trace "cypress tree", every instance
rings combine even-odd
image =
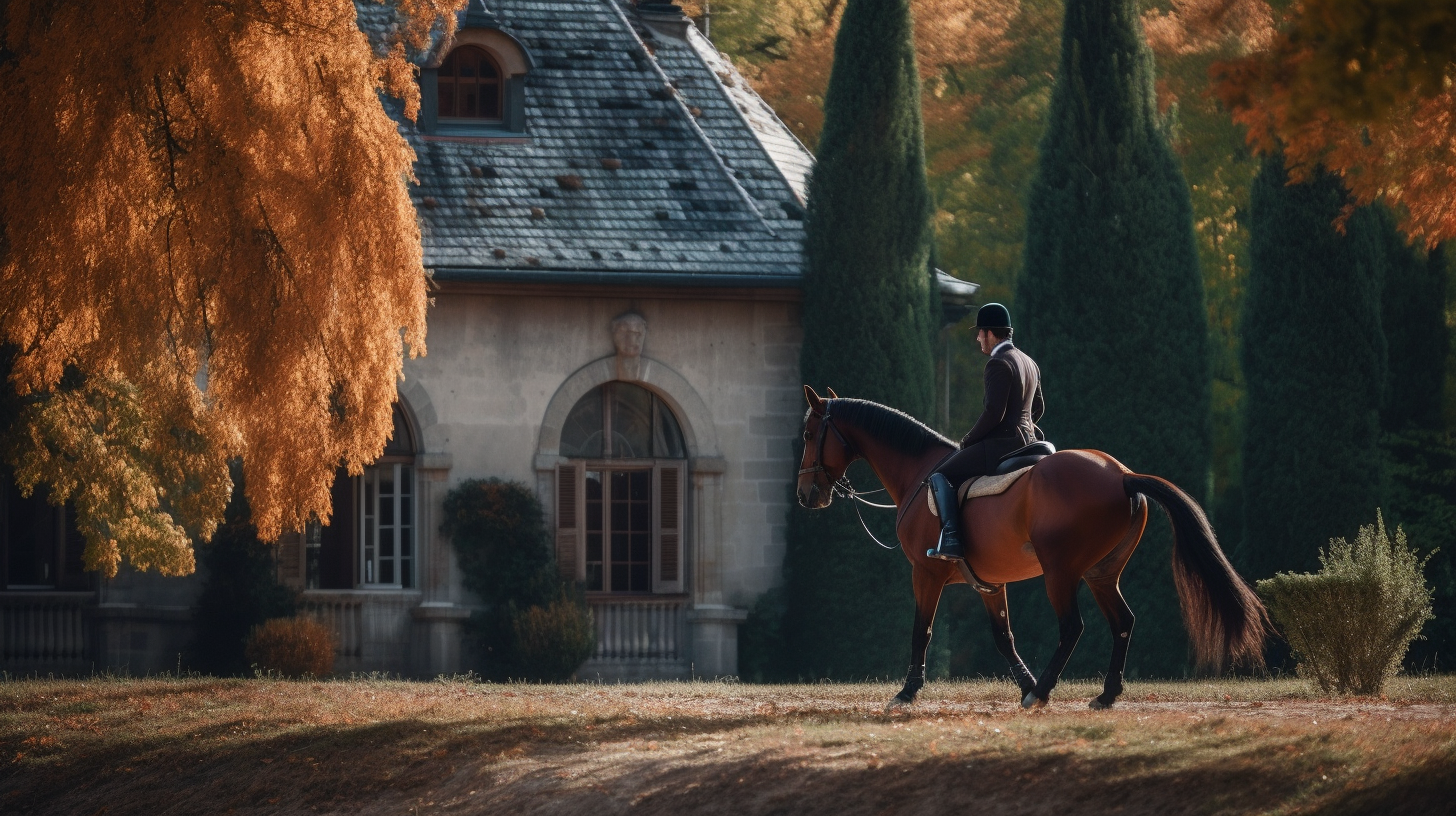
[[[1449,336],[1445,313],[1446,297],[1446,275],[1443,252],[1439,249],[1427,253],[1411,246],[1397,230],[1393,215],[1383,206],[1373,214],[1377,223],[1377,239],[1382,246],[1385,259],[1384,283],[1382,291],[1382,319],[1388,350],[1388,365],[1385,394],[1381,411],[1381,424],[1387,430],[1398,431],[1408,427],[1431,429],[1440,427],[1446,364],[1449,351]]]
[[[1040,364],[1047,407],[1043,428],[1058,447],[1103,449],[1135,471],[1165,476],[1201,501],[1206,497],[1211,463],[1210,382],[1204,291],[1198,264],[1189,191],[1155,101],[1153,56],[1142,34],[1136,0],[1069,0],[1066,7],[1059,71],[1039,149],[1039,163],[1028,197],[1026,246],[1017,288],[1016,341]],[[1187,649],[1170,568],[1171,535],[1156,509],[1151,527],[1123,576],[1123,591],[1138,617],[1129,675],[1180,674],[1187,663]],[[1025,590],[1013,594],[1018,638],[1036,659],[1044,659],[1057,632],[1043,595],[1024,604]],[[1081,608],[1090,626],[1069,670],[1078,673],[1103,670],[1110,645],[1101,617],[1085,596]]]
[[[1372,523],[1379,500],[1379,407],[1385,380],[1386,345],[1381,322],[1382,251],[1378,214],[1365,208],[1352,215],[1342,236],[1332,224],[1349,201],[1338,179],[1326,173],[1301,184],[1290,185],[1280,157],[1267,158],[1251,189],[1250,269],[1242,318],[1242,363],[1246,384],[1243,462],[1245,522],[1238,559],[1249,578],[1265,578],[1277,572],[1318,569],[1318,552],[1332,537],[1353,535],[1360,525]]]
[[[934,385],[929,307],[930,197],[925,175],[919,79],[916,67],[910,9],[907,0],[849,0],[840,25],[807,210],[801,370],[803,380],[821,390],[830,385],[840,394],[882,402],[931,421]],[[837,505],[819,512],[791,509],[785,567],[784,664],[791,677],[851,679],[902,675],[907,664],[912,608],[908,565],[901,553],[882,550],[866,539],[851,508]],[[875,482],[869,470],[857,464],[852,476],[860,486]],[[889,518],[880,518],[876,535],[894,537]]]

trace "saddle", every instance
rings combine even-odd
[[[1056,452],[1055,446],[1045,441],[1039,441],[1011,452],[1000,459],[990,474],[972,479],[962,484],[957,493],[959,503],[964,503],[967,499],[996,495],[1004,492],[1029,471],[1034,464]],[[927,490],[927,498],[933,516],[939,517],[933,498]]]

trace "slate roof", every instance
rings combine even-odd
[[[526,138],[522,144],[427,137],[406,121],[401,128],[418,153],[416,200],[421,218],[426,266],[441,280],[501,280],[733,286],[797,286],[801,277],[805,183],[812,157],[710,42],[691,26],[684,41],[648,28],[627,0],[491,0],[501,28],[524,45],[536,64],[526,77]],[[392,22],[391,7],[362,0],[358,4],[360,26],[376,40]]]

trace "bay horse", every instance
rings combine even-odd
[[[1140,541],[1148,519],[1147,498],[1162,505],[1174,530],[1173,574],[1184,618],[1200,665],[1222,666],[1229,662],[1261,663],[1269,616],[1258,598],[1228,562],[1201,507],[1182,490],[1161,477],[1133,473],[1108,454],[1093,450],[1066,450],[1042,459],[1003,493],[967,500],[960,510],[967,563],[984,586],[979,593],[991,620],[995,642],[1021,691],[1023,708],[1045,706],[1084,628],[1076,599],[1079,583],[1085,581],[1113,632],[1112,656],[1102,692],[1089,703],[1094,710],[1111,707],[1123,690],[1123,674],[1134,616],[1119,589],[1119,577]],[[945,585],[965,582],[958,564],[925,556],[937,543],[941,526],[924,497],[925,481],[957,445],[908,415],[873,402],[839,398],[831,389],[826,400],[805,384],[804,453],[797,482],[797,501],[809,510],[828,507],[850,463],[863,458],[878,477],[897,509],[896,534],[911,566],[915,611],[911,640],[911,663],[903,688],[886,707],[912,704],[924,683],[924,664],[935,613]],[[1039,679],[1033,676],[1015,650],[1008,613],[1005,583],[1030,579],[1044,575],[1046,590],[1060,627],[1057,647]]]

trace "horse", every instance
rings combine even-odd
[[[945,586],[977,577],[996,643],[1020,689],[1024,709],[1045,706],[1084,628],[1076,599],[1079,583],[1085,582],[1112,630],[1113,649],[1102,692],[1088,703],[1095,711],[1111,707],[1124,690],[1123,673],[1135,617],[1120,591],[1119,578],[1142,537],[1148,518],[1148,498],[1163,506],[1174,530],[1173,577],[1199,665],[1220,668],[1231,662],[1259,665],[1270,622],[1264,606],[1227,560],[1201,507],[1181,489],[1161,477],[1134,473],[1111,456],[1096,450],[1063,450],[1041,459],[1003,493],[966,500],[960,510],[968,570],[948,561],[927,557],[926,551],[936,545],[941,526],[923,495],[928,477],[958,446],[908,415],[870,401],[839,398],[831,389],[826,400],[805,384],[804,453],[795,489],[800,506],[810,509],[828,508],[836,492],[854,493],[843,474],[855,460],[865,459],[897,508],[896,533],[911,567],[915,610],[911,639],[911,663],[902,690],[886,705],[887,710],[912,704],[924,683],[924,664],[935,613]],[[1058,621],[1058,645],[1040,677],[1034,677],[1016,651],[1009,621],[1005,584],[1044,576],[1046,591]]]

